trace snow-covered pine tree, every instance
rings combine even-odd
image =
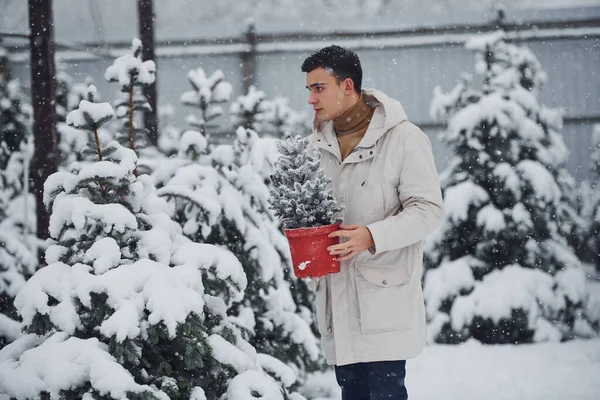
[[[267,116],[269,103],[265,101],[265,93],[252,85],[249,88],[247,93],[238,97],[230,106],[231,124],[235,129],[240,126],[245,128],[254,130],[256,132],[262,132],[265,127],[265,120]]]
[[[258,351],[274,357],[289,365],[297,374],[297,384],[302,383],[305,373],[322,367],[323,361],[315,334],[310,303],[296,303],[297,296],[309,290],[301,283],[291,289],[290,284],[296,281],[285,281],[286,268],[289,268],[289,253],[286,240],[268,213],[268,189],[260,177],[249,165],[235,166],[233,148],[229,145],[219,145],[208,151],[209,143],[201,132],[189,130],[183,134],[179,154],[165,161],[153,174],[160,195],[166,198],[172,206],[175,213],[174,219],[180,224],[186,237],[197,243],[208,243],[227,248],[240,260],[249,282],[244,297],[228,311],[232,319],[244,332],[244,336]]]
[[[600,272],[600,124],[595,124],[592,138],[592,149],[591,160],[592,164],[589,196],[590,206],[585,216],[590,222],[589,228],[587,236],[590,239],[588,244],[590,251],[591,261],[595,264],[597,271]]]
[[[82,132],[82,131],[67,125],[66,118],[69,112],[74,110],[78,107],[81,100],[86,100],[88,95],[87,91],[89,87],[94,82],[90,76],[86,77],[85,82],[75,82],[72,76],[68,74],[64,65],[58,62],[56,97],[57,121],[57,131],[59,135],[59,149],[61,157],[61,165],[65,167],[69,166],[72,162],[84,160],[84,156],[81,150],[92,138]],[[106,140],[113,135],[102,127],[101,135]],[[95,100],[97,103],[101,100],[97,94]],[[96,155],[91,155],[92,159]]]
[[[57,122],[65,122],[68,112],[71,111],[68,106],[69,93],[72,85],[73,79],[67,72],[63,63],[59,60],[56,61],[56,88],[55,92],[56,114]]]
[[[26,138],[30,130],[31,108],[24,101],[24,96],[17,80],[10,80],[5,76],[0,74],[0,170],[6,169],[11,153],[21,151],[21,144]]]
[[[280,140],[273,138],[262,138],[253,130],[239,126],[236,131],[236,136],[233,143],[234,155],[234,164],[239,167],[246,165],[250,165],[262,178],[266,185],[270,187],[270,178],[273,171],[274,164],[279,157],[279,153],[277,149],[277,144]]]
[[[271,100],[266,100],[263,102],[264,106],[263,129],[261,132],[264,136],[268,136],[282,140],[286,132],[293,132],[302,136],[308,135],[311,131],[310,122],[310,118],[303,113],[300,113],[292,109],[289,105],[289,98],[279,96]]]
[[[251,342],[269,354],[291,363],[293,367],[300,369],[300,378],[298,383],[302,385],[307,374],[325,368],[324,358],[317,359],[318,348],[316,339],[317,329],[313,312],[314,294],[309,288],[306,282],[296,277],[293,273],[288,243],[281,230],[281,225],[270,208],[269,202],[270,192],[270,178],[266,180],[266,173],[270,171],[279,154],[276,146],[279,139],[259,138],[257,134],[251,130],[240,127],[237,130],[237,137],[233,144],[234,152],[233,173],[224,174],[262,220],[262,228],[265,237],[278,254],[278,268],[283,271],[283,282],[278,274],[267,293],[268,302],[264,303],[262,290],[247,294],[247,305],[263,311],[256,313],[259,321],[255,335]],[[245,164],[234,150],[240,148],[239,141],[245,136],[244,131],[256,140],[250,148],[250,157]],[[252,266],[252,259],[256,255],[250,254],[249,264],[251,272],[247,273],[251,285],[253,278],[260,279],[263,274],[256,269],[257,265]],[[272,322],[261,322],[265,319],[260,314],[268,317]],[[278,345],[276,337],[283,338]],[[256,217],[251,217],[251,221],[257,221]],[[248,259],[247,255],[239,260]]]
[[[284,139],[277,146],[280,156],[276,163],[272,177],[272,185],[270,203],[271,207],[285,229],[290,229],[322,226],[339,222],[339,214],[341,210],[336,201],[329,186],[330,180],[321,168],[318,155],[310,149],[308,139],[300,136],[293,137],[291,133],[286,133]]]
[[[246,184],[239,180],[234,183],[251,201],[255,208],[265,221],[265,225],[271,230],[271,242],[274,243],[280,256],[283,269],[284,278],[286,282],[283,286],[288,286],[295,304],[305,320],[310,321],[311,331],[317,334],[316,320],[314,316],[314,292],[308,288],[307,282],[296,277],[293,272],[288,243],[281,231],[281,224],[271,209],[269,202],[271,187],[271,176],[275,163],[280,155],[277,146],[280,140],[271,138],[259,138],[255,131],[238,126],[233,146],[234,150],[234,163],[240,172],[246,171],[249,166],[255,174],[242,174],[249,178]],[[319,364],[307,365],[306,372],[312,373],[318,368],[322,370],[325,366],[323,360]],[[258,183],[258,177],[252,177],[257,173],[263,179],[264,186]],[[289,359],[294,352],[283,355]],[[262,188],[259,192],[252,188]],[[252,185],[252,180],[257,181]]]
[[[38,243],[35,237],[35,201],[32,194],[28,194],[28,167],[32,154],[30,121],[31,111],[29,106],[23,102],[24,96],[17,80],[8,80],[0,73],[0,348],[17,337],[19,333],[17,318],[13,304],[14,297],[25,282],[35,271],[38,263],[37,258]]]
[[[585,276],[568,238],[578,225],[570,199],[571,181],[563,165],[568,153],[559,131],[561,124],[560,113],[541,104],[536,96],[546,76],[536,58],[528,49],[504,42],[503,31],[471,39],[466,46],[477,53],[476,71],[484,77],[481,90],[465,79],[446,95],[437,87],[431,115],[449,119],[443,138],[455,155],[442,175],[446,214],[446,223],[426,244],[424,288],[430,326],[430,340],[448,343],[460,342],[472,337],[485,343],[516,343],[567,339],[579,334],[587,334],[592,329],[582,314],[586,299]]]
[[[52,210],[50,225],[51,244],[46,253],[47,266],[39,270],[20,291],[15,302],[27,334],[0,351],[0,391],[15,399],[43,398],[236,400],[245,398],[302,399],[300,395],[288,391],[295,378],[292,370],[268,355],[260,354],[243,339],[239,329],[227,315],[228,308],[242,298],[247,280],[239,261],[228,251],[211,245],[190,243],[165,211],[169,207],[157,194],[148,175],[134,176],[136,153],[113,141],[105,145],[98,134],[99,127],[113,116],[113,111],[109,103],[93,103],[95,89],[91,87],[89,99],[82,101],[79,108],[68,115],[67,123],[94,136],[84,151],[96,154],[98,162],[72,165],[67,172],[54,173],[46,182],[44,196],[46,205]]]
[[[145,96],[140,90],[141,87],[150,85],[155,81],[156,63],[152,60],[142,61],[141,57],[142,49],[142,42],[137,38],[132,41],[131,53],[115,59],[112,65],[108,67],[105,73],[105,79],[110,82],[118,82],[124,97],[115,103],[116,114],[122,121],[122,129],[116,136],[116,140],[121,144],[130,148],[135,151],[149,144],[147,129],[139,126],[136,122],[134,116],[135,111],[146,111],[151,108]]]
[[[57,64],[57,70],[56,79],[57,83],[56,92],[56,100],[57,122],[65,122],[69,112],[77,108],[81,100],[87,99],[87,91],[89,86],[93,84],[93,79],[89,76],[85,78],[84,82],[76,82],[73,78],[67,71],[65,64],[59,61]],[[101,100],[99,97],[97,101]]]
[[[230,83],[224,80],[224,75],[220,69],[216,71],[208,77],[202,68],[189,71],[188,75],[188,79],[193,89],[187,92],[182,95],[180,100],[182,104],[194,107],[200,109],[201,114],[199,118],[194,115],[188,116],[186,120],[190,125],[201,133],[210,141],[210,135],[216,133],[218,126],[213,121],[224,113],[223,108],[219,105],[229,101],[231,97],[232,87]]]
[[[179,143],[181,139],[182,131],[178,126],[174,125],[174,119],[175,109],[173,105],[169,104],[160,104],[158,107],[159,131],[158,140],[158,148],[160,152],[168,157],[174,156],[178,153]]]

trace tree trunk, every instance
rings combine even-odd
[[[52,0],[29,0],[30,46],[31,76],[31,95],[33,110],[34,151],[32,177],[33,183],[33,189],[36,199],[37,221],[37,236],[43,239],[48,237],[49,214],[46,210],[43,201],[43,186],[48,176],[57,171],[59,161],[58,152],[58,139],[56,129],[55,91],[54,42],[52,4]]]
[[[155,57],[154,32],[154,22],[155,18],[153,6],[153,0],[138,0],[139,28],[139,34],[143,45],[142,56],[142,60],[152,60],[157,61]],[[156,145],[158,141],[157,97],[156,80],[152,84],[143,88],[143,92],[147,100],[151,107],[151,111],[144,112],[144,126],[149,132],[149,139],[152,144]]]

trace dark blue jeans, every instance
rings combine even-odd
[[[406,364],[405,360],[399,361],[388,361],[361,363],[352,364],[340,366],[335,366],[335,372],[337,381],[342,391],[342,400],[408,400],[408,394],[405,386]]]

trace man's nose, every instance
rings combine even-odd
[[[312,93],[309,95],[308,104],[312,105],[316,104],[316,99],[315,97]]]

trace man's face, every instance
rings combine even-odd
[[[342,82],[338,84],[336,78],[323,68],[318,68],[306,74],[306,86],[310,93],[308,103],[312,106],[318,121],[323,122],[329,121],[334,119],[343,113],[347,107],[346,84]]]

